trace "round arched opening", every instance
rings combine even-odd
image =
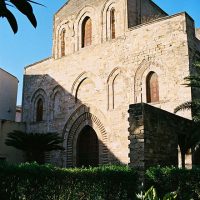
[[[87,125],[83,128],[78,137],[77,144],[77,161],[76,163],[77,167],[82,167],[82,166],[86,167],[91,166],[98,166],[99,162],[99,143],[97,135],[93,128]]]

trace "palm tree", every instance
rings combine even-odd
[[[14,7],[27,17],[31,23],[36,29],[37,25],[37,21],[33,12],[33,9],[30,3],[38,4],[43,6],[43,5],[31,0],[0,0],[0,17],[6,17],[14,33],[16,33],[18,30],[18,26],[17,21],[15,17],[12,13],[7,7],[10,6],[10,7]]]
[[[22,150],[25,154],[27,161],[30,162],[36,161],[40,164],[43,164],[45,160],[45,153],[48,152],[55,150],[64,150],[63,145],[62,147],[63,139],[56,133],[47,133],[43,134],[39,133],[26,133],[19,131],[13,131],[8,134],[8,137],[5,142],[6,145],[14,147],[17,149]]]
[[[193,99],[192,101],[188,101],[176,107],[174,111],[176,114],[178,111],[185,110],[192,110],[193,116],[193,120],[196,122],[200,122],[200,99]],[[191,75],[183,79],[189,82],[183,85],[186,85],[188,87],[192,87],[194,89],[200,89],[200,61],[198,61],[194,63],[194,67],[196,70],[196,75]]]
[[[181,153],[182,165],[183,168],[185,168],[185,156],[188,151],[190,148],[194,148],[199,143],[200,139],[200,132],[199,134],[200,126],[200,99],[196,98],[191,101],[188,101],[176,107],[174,111],[176,114],[178,111],[187,110],[191,110],[193,115],[193,120],[196,124],[196,126],[190,128],[192,129],[187,133],[185,133],[178,135],[178,141]],[[195,75],[191,75],[183,79],[189,82],[183,85],[186,85],[188,87],[192,87],[192,89],[200,89],[200,61],[198,61],[193,64],[195,71],[196,69],[196,73]]]

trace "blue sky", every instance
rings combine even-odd
[[[34,5],[34,11],[38,22],[38,26],[35,30],[28,21],[25,16],[19,13],[16,9],[12,8],[11,9],[14,13],[18,21],[19,28],[18,33],[14,35],[6,19],[0,18],[0,67],[13,74],[19,79],[18,96],[17,104],[20,105],[21,103],[24,67],[30,64],[45,58],[51,56],[52,48],[52,41],[53,15],[67,0],[53,0],[49,1],[41,0],[36,0],[46,6],[46,8],[40,6]],[[195,21],[197,27],[200,27],[200,19],[199,4],[199,0],[153,0],[169,14],[174,14],[179,12],[186,11]]]

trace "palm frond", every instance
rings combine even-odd
[[[15,17],[11,12],[11,11],[7,9],[5,1],[3,1],[1,0],[0,3],[0,17],[6,17],[14,33],[16,33],[18,31],[18,27],[17,22]]]
[[[178,111],[191,110],[191,109],[195,112],[197,113],[199,109],[200,111],[200,99],[195,99],[192,101],[188,101],[178,106],[174,109],[174,113],[177,113]]]
[[[14,131],[10,133],[9,133],[7,138],[5,142],[6,145],[11,146],[23,151],[29,155],[33,155],[32,156],[37,162],[37,158],[45,154],[43,153],[51,151],[56,150],[64,150],[64,148],[62,145],[64,139],[60,137],[57,133],[44,133],[46,134],[40,133],[26,133],[19,131]]]
[[[31,0],[27,0],[28,2],[38,5],[45,7],[46,7],[46,6],[42,4]]]
[[[200,69],[200,60],[198,60],[194,62],[193,65],[195,67],[198,69]]]
[[[37,26],[37,22],[35,16],[33,12],[33,9],[30,3],[26,0],[10,0],[11,3],[23,14],[28,18],[32,25],[36,28]]]
[[[31,0],[0,0],[0,17],[6,17],[14,33],[15,33],[19,30],[18,29],[17,21],[11,11],[6,8],[9,7],[13,7],[20,11],[20,12],[26,16],[32,25],[36,28],[37,26],[37,21],[33,11],[32,5],[30,4],[34,4],[39,5],[45,7],[44,5],[35,1]]]
[[[184,85],[188,86],[187,87],[200,88],[200,77],[197,75],[192,75],[194,76],[189,76],[183,79],[187,81],[188,82],[182,85]]]
[[[188,101],[178,106],[174,109],[174,113],[177,113],[178,111],[189,110],[190,110],[192,106],[192,102],[190,101]]]

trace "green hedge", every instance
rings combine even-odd
[[[188,200],[192,199],[195,200],[200,199],[200,169],[193,169],[189,170],[185,169],[180,169],[172,167],[168,167],[162,168],[158,166],[159,167],[153,167],[146,171],[146,184],[147,188],[151,186],[155,187],[160,197],[161,197],[166,193],[174,191],[177,191],[178,194],[177,199],[182,200]]]
[[[104,166],[95,168],[81,169],[76,168],[70,169],[58,168],[48,165],[41,166],[35,163],[29,164],[28,163],[19,165],[9,165],[5,163],[0,163],[0,200],[67,200],[112,200],[135,199],[135,195],[137,188],[138,177],[136,172],[128,167],[120,166]]]

